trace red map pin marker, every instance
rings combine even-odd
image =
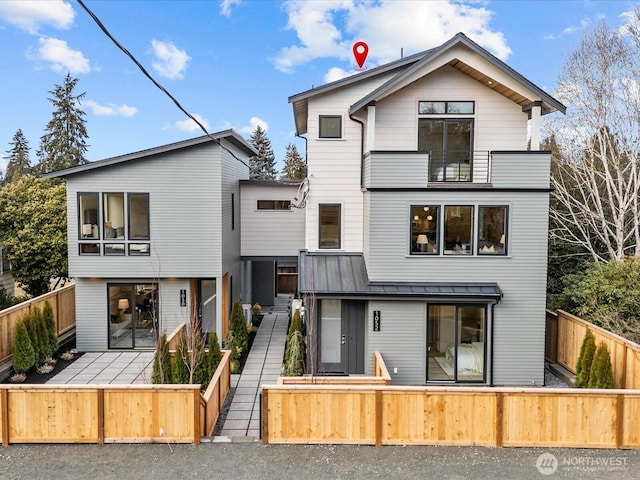
[[[365,62],[368,54],[368,44],[362,41],[357,41],[353,46],[352,50],[356,61],[359,67],[361,68]]]

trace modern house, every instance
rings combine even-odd
[[[49,178],[65,178],[67,183],[69,274],[76,279],[76,344],[80,351],[97,351],[116,349],[155,348],[158,331],[170,332],[178,325],[197,314],[204,332],[217,331],[220,339],[226,332],[232,301],[241,296],[240,206],[240,181],[249,178],[249,158],[257,153],[243,137],[231,129],[214,134],[86,164],[50,174]]]
[[[395,383],[472,383],[490,385],[543,385],[544,376],[545,300],[549,195],[550,151],[540,151],[540,117],[566,107],[461,33],[442,46],[291,96],[296,133],[307,138],[308,188],[305,211],[305,246],[299,257],[299,288],[304,299],[315,373],[373,374],[373,351],[381,351]]]

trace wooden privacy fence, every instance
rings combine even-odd
[[[264,385],[262,389],[262,443],[302,444],[439,445],[462,445],[603,448],[640,448],[640,431],[637,427],[637,420],[640,416],[640,391],[619,390],[555,389],[531,388],[526,389],[447,387],[428,387],[328,385]]]
[[[602,342],[607,344],[611,357],[615,388],[630,389],[640,389],[640,346],[624,338],[559,309],[557,313],[547,311],[546,320],[546,335],[545,358],[549,361],[559,364],[574,373],[581,346],[588,328],[593,332],[597,346]]]
[[[163,442],[200,444],[200,436],[212,434],[230,385],[230,351],[223,351],[223,357],[204,395],[200,394],[200,385],[0,385],[0,438],[4,446],[14,443],[145,443]]]
[[[52,307],[58,336],[63,334],[75,326],[76,321],[75,302],[75,284],[71,284],[60,289],[56,290],[1,311],[0,314],[0,363],[8,360],[11,358],[13,347],[13,334],[14,328],[17,322],[34,307],[38,307],[42,310],[47,300]]]

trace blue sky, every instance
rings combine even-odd
[[[421,1],[383,0],[297,1],[241,0],[212,1],[84,0],[86,4],[114,35],[179,102],[212,132],[233,128],[248,137],[258,124],[267,130],[280,168],[287,144],[294,143],[304,154],[304,141],[295,137],[289,96],[353,73],[355,64],[351,49],[356,41],[366,41],[370,47],[365,67],[371,68],[406,55],[439,45],[461,31],[553,95],[557,76],[568,54],[577,46],[583,33],[593,28],[603,18],[613,27],[625,25],[625,13],[640,6],[640,1]],[[162,145],[201,135],[202,131],[140,72],[133,62],[117,49],[76,1],[64,0],[0,0],[0,171],[6,168],[5,154],[16,131],[22,129],[30,143],[32,164],[37,162],[36,152],[53,108],[48,99],[55,84],[61,85],[67,72],[80,79],[75,93],[86,92],[82,107],[86,112],[90,148],[86,157],[92,161]]]

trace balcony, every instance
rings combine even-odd
[[[470,184],[489,184],[491,179],[491,154],[487,151],[456,151],[438,152],[416,151],[371,151],[365,155],[363,168],[363,182],[365,188],[381,188],[422,189],[427,187],[453,183],[457,185]]]

